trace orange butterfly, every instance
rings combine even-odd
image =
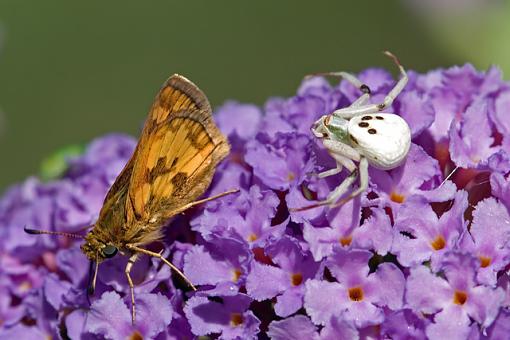
[[[194,206],[238,191],[232,190],[201,200],[196,200],[209,186],[217,164],[229,154],[230,148],[227,140],[214,123],[210,105],[204,93],[189,80],[179,75],[173,75],[165,83],[156,97],[145,124],[139,141],[131,158],[108,191],[98,218],[92,229],[85,237],[75,234],[37,230],[25,228],[29,234],[52,234],[83,238],[86,242],[80,247],[86,256],[96,265],[90,289],[94,291],[99,263],[120,253],[130,257],[125,269],[127,281],[130,287],[132,307],[132,319],[134,324],[136,314],[133,283],[129,273],[140,253],[159,258],[174,270],[194,289],[193,285],[181,271],[159,253],[148,250],[143,247],[162,238],[162,229],[169,218]]]

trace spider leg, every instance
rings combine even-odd
[[[307,78],[313,76],[330,76],[340,78],[342,78],[346,80],[363,93],[360,97],[353,102],[349,107],[358,107],[363,105],[369,100],[371,92],[370,88],[355,76],[349,73],[341,71],[342,72],[333,72],[317,73],[309,75],[304,78]]]
[[[290,208],[289,211],[294,212],[304,211],[318,207],[327,205],[331,205],[337,201],[339,197],[340,197],[346,193],[355,181],[357,176],[357,171],[353,171],[348,177],[329,194],[326,200],[320,201],[310,205],[299,208]]]
[[[330,136],[329,130],[327,126],[327,121],[331,118],[331,114],[327,114],[322,116],[312,124],[311,131],[315,137],[320,138],[326,138]],[[349,107],[353,108],[358,107],[364,105],[368,101],[370,97],[370,93],[364,93],[349,106]]]
[[[334,158],[338,161],[343,162],[346,157],[350,162],[351,160],[351,164],[342,164],[352,172],[356,167],[352,161],[360,162],[361,156],[357,150],[350,146],[340,141],[329,139],[324,139],[323,142],[324,145],[327,149],[330,155]],[[340,156],[340,158],[336,159],[336,156]]]
[[[336,116],[347,119],[360,115],[365,114],[377,113],[382,111],[391,105],[396,97],[399,95],[407,83],[408,79],[407,73],[399,61],[394,55],[387,51],[385,51],[384,54],[392,59],[400,71],[401,77],[394,87],[387,95],[384,99],[382,103],[376,104],[363,105],[351,106],[337,110],[332,113]]]
[[[291,209],[291,211],[301,211],[310,209],[321,206],[328,205],[332,208],[339,207],[345,204],[365,191],[368,187],[369,176],[368,175],[368,160],[363,157],[360,161],[358,169],[356,169],[338,186],[328,195],[327,199],[305,207],[297,209]],[[347,197],[339,201],[337,200],[341,197],[346,193],[355,181],[359,171],[360,183],[359,188],[354,191],[350,193]]]
[[[364,93],[349,106],[349,107],[353,108],[365,105],[365,103],[369,100],[370,96],[370,94],[368,93]]]
[[[342,165],[350,171],[350,175],[329,194],[326,200],[319,202],[322,205],[330,205],[334,203],[342,196],[346,193],[355,181],[358,175],[358,170],[354,162],[349,158],[339,153],[339,149],[340,145],[345,146],[345,144],[336,141],[335,145],[336,147],[335,152],[330,152],[332,156],[337,162],[337,164]]]
[[[341,172],[343,168],[341,164],[337,163],[337,167],[332,169],[326,170],[315,175],[318,177],[322,179],[323,178],[329,177],[337,174]]]
[[[369,100],[371,92],[369,86],[364,83],[360,80],[354,75],[347,72],[342,71],[338,72],[329,72],[317,73],[311,74],[306,76],[305,79],[314,76],[329,76],[338,78],[342,78],[349,82],[355,87],[360,90],[363,94],[350,105],[351,108],[362,106]],[[323,117],[320,118],[323,119]]]
[[[368,183],[369,179],[368,172],[368,161],[364,156],[359,163],[358,169],[359,169],[360,180],[360,184],[358,188],[349,194],[346,198],[341,200],[333,205],[332,206],[332,207],[336,207],[341,206],[362,193],[368,188]]]
[[[320,178],[324,178],[340,173],[344,166],[346,168],[352,173],[355,169],[356,171],[356,166],[352,160],[337,153],[331,153],[330,151],[330,155],[335,159],[337,165],[336,168],[334,168],[321,172],[316,175]]]
[[[311,127],[311,131],[317,139],[318,138],[324,138],[328,136],[329,132],[324,121],[324,119],[326,119],[328,115],[322,115],[318,120],[313,123]]]
[[[342,78],[346,80],[358,89],[365,94],[370,94],[371,92],[370,88],[355,76],[354,75],[347,72],[339,71],[341,72],[329,72],[317,73],[311,74],[306,76],[305,79],[310,77],[317,76],[329,76],[338,78]]]
[[[325,205],[333,205],[341,197],[345,194],[354,183],[356,179],[358,176],[358,172],[359,171],[355,170],[346,178],[328,195],[327,199],[321,202],[319,202]]]
[[[363,159],[357,151],[351,147],[339,141],[325,139],[323,142],[329,153],[337,161],[337,168],[328,170],[319,174],[319,177],[323,178],[340,172],[342,166],[346,168],[350,171],[350,175],[331,192],[325,200],[314,203],[314,204],[299,208],[292,208],[288,210],[295,212],[307,210],[318,207],[328,205],[332,205],[347,192],[356,180],[358,173],[357,167],[353,161],[359,161]],[[367,183],[368,181],[368,175],[367,177]]]

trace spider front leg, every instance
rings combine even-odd
[[[329,136],[329,132],[326,125],[325,120],[327,119],[328,115],[323,115],[316,121],[312,124],[311,131],[314,135],[315,137],[320,138],[325,138]]]
[[[361,105],[354,106],[354,105],[334,111],[332,114],[345,119],[349,119],[358,115],[376,113],[380,112],[392,105],[394,100],[401,92],[409,80],[406,72],[395,55],[385,50],[384,54],[393,60],[399,69],[401,76],[401,78],[390,92],[386,96],[382,103],[377,104]]]
[[[316,121],[315,121],[311,128],[311,130],[315,137],[322,139],[330,138],[330,131],[328,130],[326,122],[331,117],[328,115],[324,115]],[[337,162],[337,167],[332,169],[327,170],[319,173],[312,173],[312,175],[317,176],[321,178],[332,176],[341,172],[342,168],[341,162]]]
[[[353,108],[365,105],[370,98],[371,91],[370,88],[355,76],[352,74],[342,71],[340,72],[329,72],[317,73],[309,75],[306,78],[313,76],[329,76],[338,78],[342,78],[346,80],[361,91],[362,95],[351,104],[348,108]]]
[[[331,72],[327,73],[319,73],[312,75],[306,77],[320,75],[325,76],[329,76],[342,77],[361,90],[364,93],[352,103],[348,108],[353,108],[357,107],[362,106],[370,99],[370,94],[371,92],[368,86],[360,81],[360,80],[353,75],[346,72]],[[315,137],[320,138],[328,138],[331,136],[330,132],[328,128],[328,121],[332,118],[332,114],[328,114],[322,116],[312,124],[311,130]]]
[[[359,153],[353,148],[347,144],[330,129],[342,130],[347,128],[346,127],[349,121],[329,115],[324,115],[312,125],[311,131],[317,138],[321,139],[328,152],[336,161],[337,166],[335,168],[324,171],[316,175],[320,178],[328,177],[340,173],[344,165],[351,173],[356,167],[352,161],[352,160],[359,161],[360,159]],[[358,101],[364,99],[363,95]]]
[[[347,72],[341,71],[339,72],[326,72],[310,74],[305,77],[305,79],[310,77],[317,76],[329,76],[338,78],[342,78],[346,80],[361,91],[362,93],[370,95],[371,91],[370,88],[355,76],[354,75]]]

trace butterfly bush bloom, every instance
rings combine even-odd
[[[479,73],[470,64],[421,74],[409,70],[409,83],[387,111],[402,116],[410,125],[413,143],[405,163],[387,172],[369,168],[369,190],[338,208],[320,207],[305,211],[288,211],[324,199],[347,175],[345,171],[322,180],[313,174],[335,167],[335,162],[309,130],[312,123],[324,114],[346,106],[358,98],[361,92],[345,80],[333,85],[320,76],[305,80],[292,98],[270,98],[264,106],[229,102],[217,109],[215,120],[232,145],[232,153],[218,167],[208,195],[239,187],[241,192],[198,206],[169,222],[161,244],[150,245],[182,270],[199,289],[194,293],[158,259],[141,256],[132,269],[137,304],[137,322],[133,325],[130,318],[130,294],[124,271],[127,258],[118,256],[100,265],[95,294],[87,296],[88,261],[79,249],[80,240],[63,237],[26,235],[23,226],[82,234],[96,220],[106,192],[133,152],[137,140],[123,135],[108,135],[92,141],[81,155],[68,158],[65,174],[46,182],[33,176],[5,191],[0,201],[0,338],[147,339],[176,339],[206,336],[223,339],[357,339],[361,338],[428,339],[500,339],[508,336],[510,317],[510,176],[510,84],[503,81],[497,67]],[[373,103],[379,103],[396,83],[389,73],[381,69],[367,69],[358,75],[371,89]]]

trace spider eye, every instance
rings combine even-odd
[[[118,250],[115,246],[108,244],[102,249],[102,253],[105,258],[111,258],[111,257],[115,256],[118,251]]]

